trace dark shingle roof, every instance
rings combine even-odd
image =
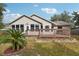
[[[53,22],[52,23],[59,26],[67,25],[71,25],[70,24],[64,21],[55,21]]]

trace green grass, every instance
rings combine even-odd
[[[35,45],[33,49],[30,49],[26,48],[22,51],[16,54],[26,56],[28,55],[29,56],[35,55],[48,56],[79,56],[79,52],[75,52],[74,49],[71,49],[65,46],[55,42],[50,43],[52,44],[48,43],[50,44],[46,43],[35,43]],[[78,49],[78,51],[79,51],[79,50]]]
[[[53,41],[45,42],[36,42],[36,38],[30,37],[31,38],[27,38],[27,43],[24,49],[18,52],[17,50],[16,54],[18,55],[27,56],[34,56],[38,55],[45,56],[79,56],[79,40],[78,43],[74,42],[76,43],[66,43],[68,42],[64,43],[58,43]],[[3,52],[11,45],[7,44],[3,44],[1,45],[0,46],[0,55],[3,55]],[[11,37],[8,35],[4,35],[6,34],[2,35],[1,34],[0,39],[5,39]],[[79,39],[79,36],[74,36],[76,35],[72,36],[72,38],[76,38],[78,41]]]
[[[3,55],[5,50],[11,46],[11,44],[7,43],[5,44],[0,44],[0,55]],[[0,35],[0,41],[4,39],[7,39],[11,37],[7,34],[5,33],[4,33]]]
[[[79,45],[78,47],[79,43],[62,43],[50,42],[52,41],[48,42],[39,42],[41,43],[35,42],[34,38],[33,38],[29,40],[28,39],[28,44],[26,44],[30,47],[29,48],[27,47],[21,52],[18,53],[18,55],[25,55],[23,56],[30,55],[35,55],[48,56],[79,56]]]

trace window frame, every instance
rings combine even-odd
[[[35,25],[35,30],[38,31],[39,29],[39,25]]]
[[[20,31],[19,30],[19,25],[16,25],[16,30]]]
[[[31,24],[30,27],[31,27],[30,30],[33,31],[34,31],[35,26],[33,25],[35,24]]]
[[[58,29],[62,29],[62,26],[58,26]]]
[[[11,25],[13,30],[14,29],[15,29],[15,27],[16,25]],[[14,26],[14,28],[12,27]]]
[[[49,31],[49,27],[50,29],[49,25],[46,25],[45,27],[45,31]],[[48,28],[47,29],[47,27],[48,27]]]
[[[23,33],[24,31],[24,25],[22,23],[20,26],[20,29]]]

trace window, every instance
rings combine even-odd
[[[15,29],[15,25],[12,25],[12,29]]]
[[[41,32],[43,32],[43,25],[41,25]]]
[[[53,29],[54,27],[52,24],[51,28]]]
[[[62,26],[58,26],[58,29],[62,29]]]
[[[41,29],[43,29],[43,26],[41,24]]]
[[[52,24],[51,29],[51,31],[55,30],[53,29],[54,27]]]
[[[49,29],[49,28],[48,24],[46,27],[45,25],[45,29]]]
[[[31,24],[31,30],[34,31],[34,24]]]
[[[49,25],[45,26],[45,31],[49,31],[49,26],[47,26]]]
[[[30,30],[29,29],[29,26],[26,26],[26,31]]]
[[[34,26],[36,27],[36,31],[40,30],[39,29],[39,25]]]
[[[58,26],[59,31],[58,29],[57,32],[57,34],[62,34],[63,33],[62,28],[62,26]]]
[[[16,30],[19,30],[19,25],[16,25]]]
[[[21,30],[23,33],[24,29],[24,25],[20,25]]]
[[[27,26],[26,29],[29,30],[29,26]]]

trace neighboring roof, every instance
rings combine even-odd
[[[35,16],[43,20],[52,24],[53,23],[49,21],[35,14],[32,14],[31,17],[34,16]]]
[[[52,23],[58,26],[60,26],[71,25],[69,23],[62,21],[56,21],[52,22]]]
[[[22,15],[22,16],[18,18],[10,23],[9,24],[9,25],[15,22],[23,17],[29,18],[30,19],[38,23],[43,24],[35,20],[28,16],[24,15]]]

